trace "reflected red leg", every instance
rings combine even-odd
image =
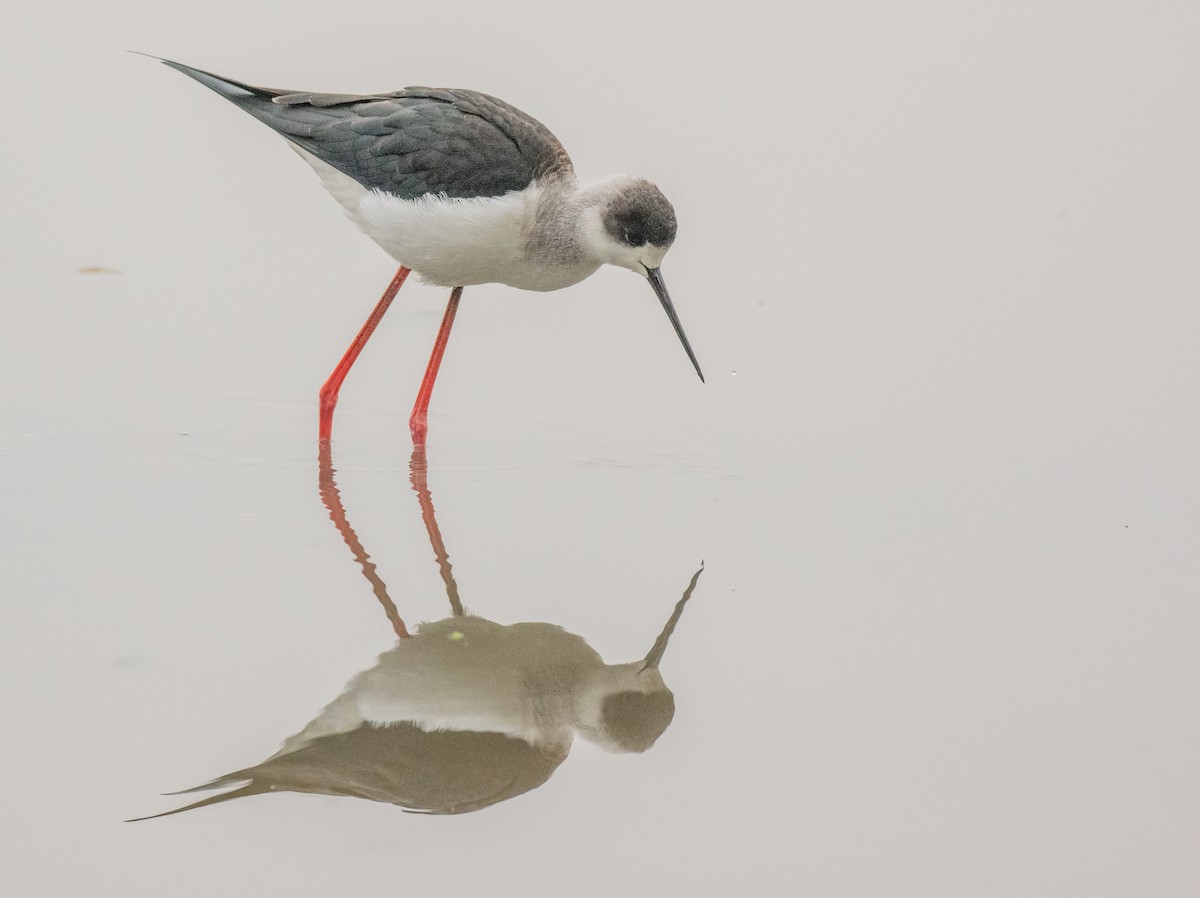
[[[408,268],[401,266],[369,317],[339,363],[321,389],[319,395],[319,439],[325,441],[331,438],[333,413],[337,403],[339,390],[350,369],[361,352],[410,272]]]
[[[457,286],[452,291],[430,359],[410,419],[410,431],[415,446],[424,446],[426,440],[428,408],[436,378],[449,337],[463,289]]]
[[[453,614],[457,616],[463,616],[465,612],[460,599],[457,585],[445,545],[436,519],[436,515],[427,481],[428,469],[425,446],[419,445],[414,447],[410,460],[410,484],[417,494],[422,516],[446,590]]]
[[[395,605],[389,595],[386,586],[350,524],[335,479],[330,442],[324,440],[319,447],[319,495],[339,533],[357,561],[398,637],[409,638],[410,634]]]

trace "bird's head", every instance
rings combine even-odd
[[[644,276],[648,270],[660,267],[663,258],[675,239],[677,227],[674,209],[656,185],[645,179],[619,177],[598,185],[594,214],[588,217],[589,242],[602,262],[629,269]]]
[[[662,260],[675,239],[677,227],[674,209],[658,187],[648,180],[625,177],[618,177],[595,186],[590,193],[591,204],[582,219],[585,243],[600,262],[629,269],[647,279],[667,314],[689,358],[703,382],[704,377],[680,323],[660,272]]]

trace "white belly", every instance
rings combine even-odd
[[[537,291],[556,290],[582,281],[599,267],[599,263],[556,264],[530,259],[526,250],[541,192],[536,182],[524,190],[493,198],[457,199],[431,195],[410,201],[366,187],[301,148],[294,148],[314,168],[327,190],[339,202],[350,219],[393,258],[431,284],[449,287],[496,283]]]

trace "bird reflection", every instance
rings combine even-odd
[[[165,816],[260,793],[285,791],[356,797],[395,804],[415,813],[454,814],[475,811],[527,792],[545,783],[568,755],[575,734],[612,752],[642,752],[650,748],[670,724],[676,705],[658,669],[668,642],[704,568],[697,570],[646,657],[630,663],[608,664],[582,638],[552,624],[533,622],[502,625],[464,611],[429,493],[425,449],[415,448],[410,463],[410,479],[447,592],[451,615],[410,632],[347,517],[336,482],[328,441],[322,443],[319,461],[319,494],[335,526],[354,556],[399,639],[393,648],[379,656],[374,666],[352,678],[341,695],[264,762],[225,775],[186,792],[237,787],[157,816]]]

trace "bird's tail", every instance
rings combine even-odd
[[[138,54],[154,59],[194,79],[227,99],[240,104],[252,99],[267,100],[288,92],[282,90],[252,86],[177,62],[148,54]]]

